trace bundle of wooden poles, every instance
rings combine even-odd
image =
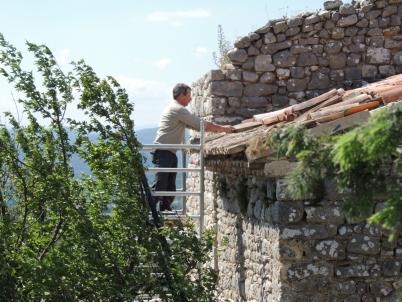
[[[402,73],[378,82],[370,84],[361,88],[346,91],[342,89],[333,89],[323,94],[303,102],[275,111],[254,115],[253,118],[245,120],[240,124],[235,126],[236,131],[240,132],[262,125],[270,126],[282,122],[292,122],[306,124],[312,124],[323,123],[331,121],[366,110],[371,110],[386,104],[397,101],[402,99]]]

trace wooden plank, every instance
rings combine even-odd
[[[306,101],[299,104],[293,105],[293,110],[296,111],[301,111],[319,104],[319,103],[323,102],[328,99],[334,96],[339,93],[338,92],[337,89],[332,89],[332,90]]]
[[[386,104],[397,101],[402,99],[402,88],[401,86],[397,86],[389,90],[379,93],[384,103]]]
[[[320,117],[321,118],[314,119],[315,122],[320,123],[324,123],[338,119],[345,116],[345,112],[341,111],[341,112],[332,113],[328,115]]]
[[[347,104],[342,106],[330,108],[328,109],[324,108],[319,111],[310,113],[310,115],[311,119],[315,120],[321,117],[331,114],[331,113],[342,112],[355,106],[357,105],[355,104]]]
[[[358,112],[366,110],[370,110],[376,108],[380,106],[380,102],[378,101],[372,101],[374,102],[370,102],[363,104],[358,105],[349,109],[345,111],[345,116],[351,115]]]
[[[268,177],[282,177],[287,175],[296,168],[297,164],[297,162],[290,162],[286,160],[276,160],[278,161],[267,162],[264,167],[264,174]]]
[[[343,101],[340,102],[333,105],[327,106],[324,108],[327,109],[334,108],[338,106],[343,106],[343,105],[359,103],[364,103],[372,100],[372,98],[370,95],[364,94],[358,94],[360,95],[355,95],[357,96],[346,98],[348,99],[343,98]]]
[[[309,112],[315,112],[321,109],[322,108],[328,108],[327,106],[333,105],[331,106],[337,106],[342,99],[342,96],[338,95],[336,95],[332,97],[318,105],[310,109]]]
[[[308,130],[311,134],[318,137],[324,135],[331,135],[338,132],[357,126],[367,121],[370,115],[369,111],[365,110],[367,111],[362,111],[355,114],[344,117],[318,126],[314,128]]]
[[[234,126],[235,132],[241,132],[246,131],[251,129],[262,125],[262,123],[258,121],[253,121],[255,122],[242,123]]]

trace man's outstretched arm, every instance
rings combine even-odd
[[[234,132],[234,127],[229,125],[221,125],[210,122],[206,122],[205,129],[205,131],[210,132],[219,132],[230,133]]]

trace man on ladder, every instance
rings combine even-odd
[[[181,83],[177,83],[173,89],[173,99],[164,111],[161,116],[159,127],[154,144],[183,144],[185,128],[189,128],[200,132],[201,119],[197,116],[189,112],[186,106],[191,102],[191,89],[188,85]],[[176,191],[176,172],[157,172],[152,187],[152,191]],[[153,161],[155,167],[164,168],[177,168],[177,161],[176,150],[157,150],[153,151]],[[235,129],[231,126],[224,126],[209,122],[205,122],[205,131],[212,132],[218,132],[231,133]],[[168,196],[163,197],[154,197],[154,202],[159,204],[160,211],[172,211],[171,207],[174,197]]]

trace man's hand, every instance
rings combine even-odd
[[[207,122],[205,129],[208,132],[217,132],[230,133],[234,132],[235,128],[233,126],[229,125],[221,125],[210,122]]]

